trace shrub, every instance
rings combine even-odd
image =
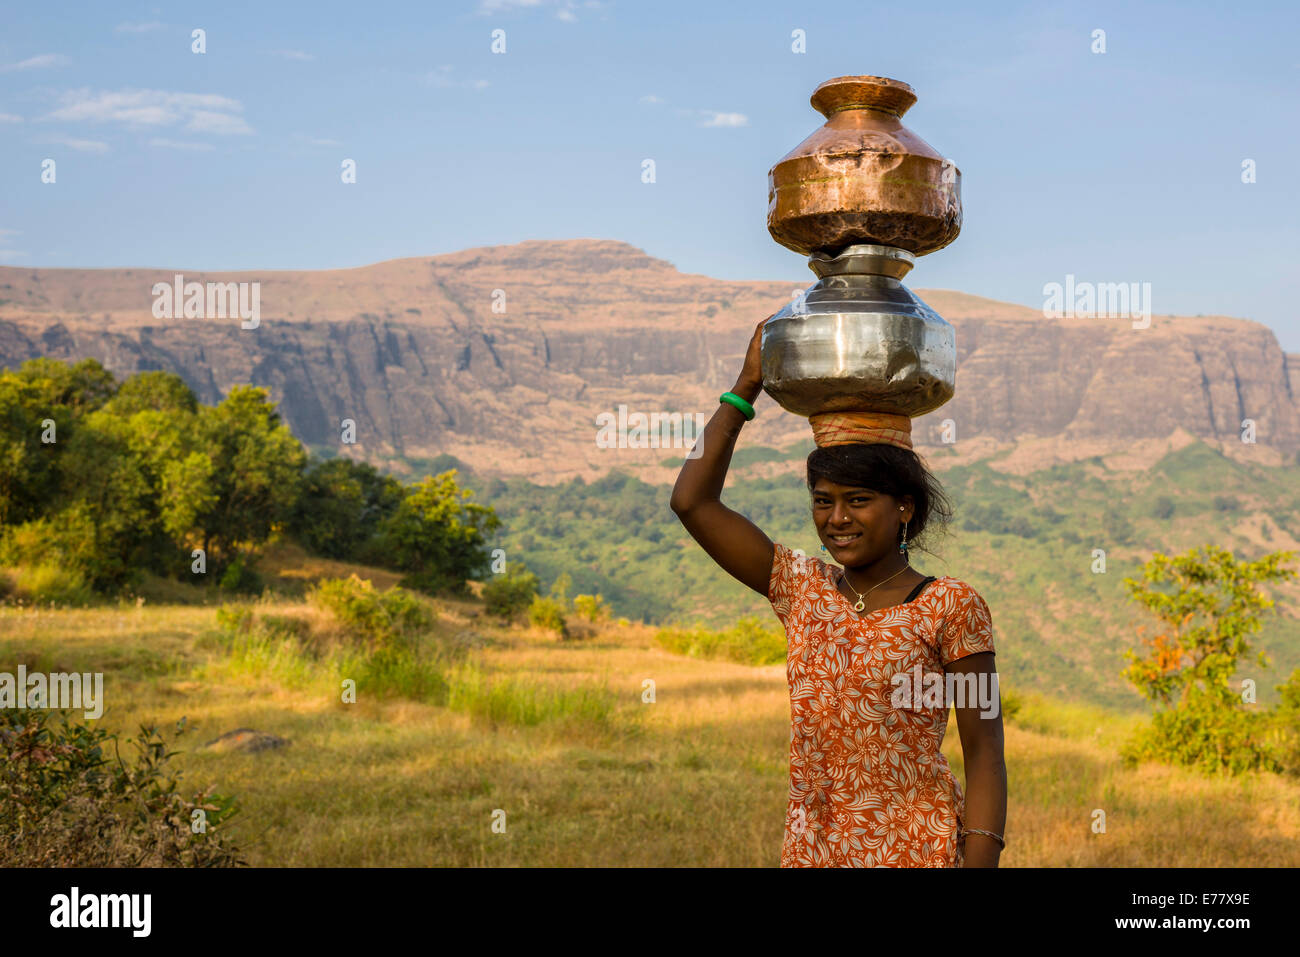
[[[1125,761],[1156,760],[1200,769],[1207,772],[1279,771],[1285,769],[1287,744],[1272,732],[1277,716],[1246,709],[1232,678],[1242,662],[1252,655],[1249,636],[1261,629],[1260,615],[1274,603],[1258,592],[1255,583],[1292,578],[1297,573],[1282,564],[1295,556],[1293,552],[1274,552],[1254,561],[1239,561],[1232,552],[1213,546],[1203,546],[1173,557],[1157,552],[1144,564],[1142,579],[1124,578],[1131,595],[1160,619],[1159,632],[1145,638],[1146,625],[1138,627],[1145,646],[1142,654],[1130,650],[1124,654],[1131,664],[1122,673],[1158,706],[1151,725],[1139,731],[1121,751]],[[1262,651],[1253,654],[1260,665],[1269,663]],[[1288,686],[1283,686],[1284,700],[1290,700]]]
[[[225,823],[237,812],[234,800],[203,788],[186,798],[179,789],[180,774],[167,766],[174,754],[156,728],[142,725],[133,761],[120,755],[116,733],[71,722],[64,713],[59,726],[52,726],[49,711],[0,709],[0,860],[12,867],[139,867],[143,866],[212,867],[244,865],[239,848],[225,839]],[[184,731],[184,719],[176,727],[177,736]]]
[[[1001,713],[1005,721],[1012,721],[1024,706],[1023,698],[1015,692],[1005,687],[1003,683],[999,680],[999,693],[1001,701]]]
[[[561,638],[567,638],[569,634],[562,606],[555,598],[539,596],[534,597],[528,610],[529,619],[532,624],[558,633]]]
[[[654,639],[662,647],[672,652],[701,658],[720,659],[756,665],[779,663],[785,659],[787,641],[783,630],[764,627],[756,616],[745,616],[729,629],[719,632],[700,627],[686,629],[675,627],[661,629]]]
[[[0,562],[13,568],[14,597],[33,603],[83,605],[94,600],[94,586],[82,567],[86,564],[79,556],[70,536],[65,533],[66,521],[57,522],[44,518],[6,529],[0,547]]]
[[[263,587],[263,579],[244,556],[237,556],[226,568],[219,581],[219,586],[223,591],[247,594],[255,594],[260,593]]]
[[[517,565],[506,575],[496,576],[484,584],[482,596],[487,612],[503,618],[512,618],[528,609],[534,597],[537,593],[538,579],[536,575]]]
[[[406,589],[420,592],[430,596],[447,595],[458,597],[464,597],[468,594],[467,576],[445,572],[439,569],[428,569],[420,571],[406,572],[399,581],[400,586]]]
[[[1300,669],[1295,669],[1284,684],[1277,687],[1282,699],[1268,714],[1269,724],[1268,736],[1278,760],[1289,774],[1300,775]]]
[[[255,617],[252,610],[244,606],[236,605],[224,605],[216,610],[216,621],[219,629],[231,634],[248,632],[251,628]]]
[[[574,600],[574,609],[577,614],[589,621],[595,623],[608,618],[610,614],[609,609],[600,594],[593,595],[577,595]]]
[[[348,578],[322,580],[308,593],[309,602],[327,612],[348,632],[354,643],[372,652],[395,648],[415,649],[420,634],[433,626],[433,614],[416,596],[397,586],[380,593],[369,580],[363,580],[354,574]]]
[[[16,596],[30,603],[83,606],[93,603],[95,596],[93,590],[82,574],[75,570],[52,564],[41,564],[33,567],[21,567],[17,569],[14,591]]]
[[[247,671],[263,674],[272,671],[289,684],[309,683],[324,672],[356,680],[357,686],[373,693],[393,693],[441,704],[445,702],[448,685],[441,669],[444,659],[450,660],[461,652],[434,645],[432,655],[426,654],[421,641],[434,623],[434,614],[418,597],[397,587],[380,592],[370,583],[355,576],[320,581],[308,594],[308,601],[324,615],[257,614],[246,606],[224,606],[216,612],[220,641],[234,662]]]
[[[550,596],[555,599],[561,609],[567,609],[568,605],[568,591],[572,584],[571,576],[566,572],[562,572],[555,580],[552,585],[550,592]]]
[[[47,519],[42,518],[19,525],[3,527],[3,535],[0,539],[0,562],[11,566],[48,564],[55,564],[63,557],[54,543],[55,534],[53,524]]]
[[[1284,771],[1281,752],[1268,739],[1268,715],[1234,710],[1222,707],[1213,695],[1193,692],[1183,707],[1155,712],[1150,726],[1141,729],[1121,746],[1121,756],[1129,767],[1144,760],[1177,764],[1207,773],[1225,772],[1235,774],[1251,770]]]

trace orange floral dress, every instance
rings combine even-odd
[[[912,601],[860,615],[836,586],[841,568],[776,544],[768,597],[787,634],[787,673],[791,704],[790,783],[781,867],[959,867],[964,859],[958,833],[964,818],[964,796],[941,750],[948,717],[947,707],[927,706],[919,694],[915,708],[893,705],[894,675],[942,673],[944,664],[972,654],[994,651],[991,615],[982,597],[970,585],[949,576],[933,579]]]

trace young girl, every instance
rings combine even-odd
[[[813,521],[823,549],[843,567],[774,543],[748,519],[723,505],[720,497],[737,436],[762,388],[760,355],[763,320],[754,331],[739,379],[700,435],[698,457],[687,459],[674,488],[670,505],[690,534],[725,571],[770,600],[787,636],[787,672],[791,706],[790,783],[781,867],[876,866],[996,867],[1004,841],[1006,775],[990,613],[979,593],[958,578],[923,576],[909,565],[907,549],[934,516],[949,514],[942,490],[911,449],[906,417],[814,416],[812,422],[819,447],[810,454],[807,466]],[[966,774],[965,796],[941,752],[951,698],[955,709]]]

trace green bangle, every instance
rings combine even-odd
[[[730,404],[742,412],[745,416],[747,420],[752,420],[755,416],[755,411],[752,405],[740,396],[728,391],[724,393],[719,397],[719,401]]]

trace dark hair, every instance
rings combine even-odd
[[[929,537],[923,535],[937,521],[941,528],[946,526],[952,515],[951,506],[940,484],[922,463],[914,451],[883,443],[849,444],[815,448],[807,458],[807,482],[810,493],[819,477],[843,485],[870,489],[900,499],[910,495],[914,504],[914,514],[908,525],[908,545],[928,552]],[[903,537],[900,525],[899,540]]]

